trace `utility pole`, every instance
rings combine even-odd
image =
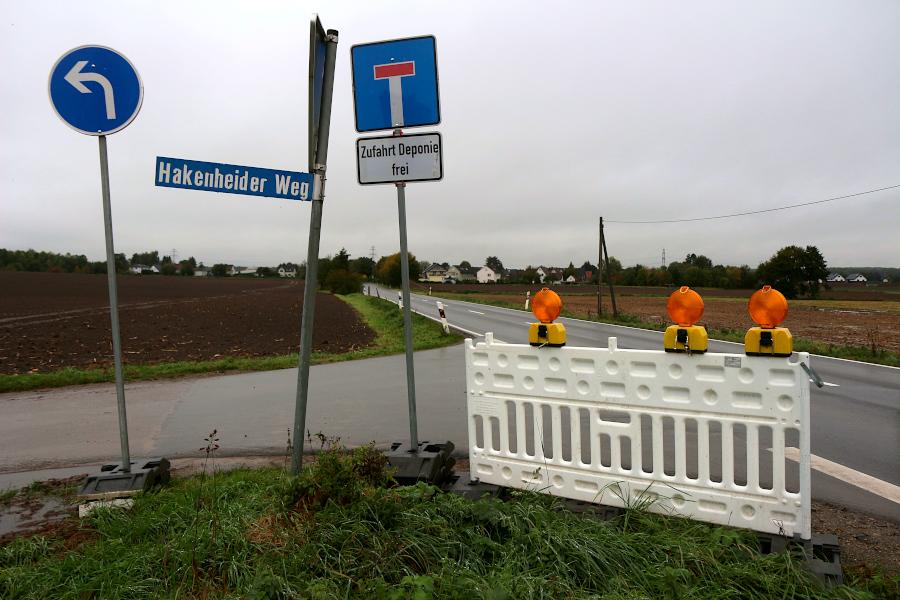
[[[611,297],[612,308],[614,317],[618,316],[617,306],[611,274],[608,250],[606,244],[602,217],[600,217],[600,235],[601,255],[605,256],[607,276]]]
[[[598,257],[597,274],[598,278],[597,287],[597,309],[598,319],[602,314],[602,275],[603,271],[602,264],[603,257],[602,234],[603,227],[602,224],[602,218],[600,216],[598,234]]]

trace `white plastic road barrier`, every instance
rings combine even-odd
[[[800,363],[809,363],[808,353],[796,353],[800,360],[715,353],[687,354],[618,349],[612,336],[608,348],[546,347],[499,343],[487,332],[484,342],[466,341],[467,400],[471,477],[484,482],[620,507],[651,502],[648,511],[691,517],[695,520],[811,539],[810,504],[809,380]],[[799,447],[799,463],[786,459],[785,447]]]
[[[443,302],[437,301],[437,306],[441,323],[445,334],[449,334],[449,326],[445,314]]]

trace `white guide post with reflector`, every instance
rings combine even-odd
[[[445,334],[449,334],[449,326],[445,315],[444,306],[442,302],[438,301],[437,306],[441,323]]]
[[[415,61],[406,61],[400,62],[374,65],[374,80],[388,79],[391,120],[393,127],[404,127],[404,119],[402,95],[402,86],[401,81],[403,77],[411,76],[415,76]]]

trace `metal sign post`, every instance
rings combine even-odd
[[[293,432],[292,473],[298,474],[302,465],[308,396],[309,375],[316,293],[318,284],[317,277],[319,249],[332,100],[338,34],[337,30],[329,30],[323,34],[318,18],[314,17],[311,26],[310,84],[311,88],[309,109],[313,115],[318,109],[319,118],[316,130],[310,130],[310,148],[315,143],[315,156],[310,158],[312,171],[315,177],[307,256],[307,263],[301,324],[301,339]],[[325,55],[320,80],[317,69],[312,66],[318,64],[318,52],[324,45]]]
[[[409,265],[407,243],[405,192],[406,183],[396,183],[397,193],[399,221],[402,295],[407,388],[408,394],[408,410],[410,434],[410,452],[416,451],[418,443],[413,347],[410,298]]]
[[[351,48],[355,121],[358,132],[393,129],[393,136],[387,137],[359,138],[357,142],[358,181],[361,185],[391,183],[396,185],[398,205],[401,270],[401,303],[403,312],[410,439],[409,453],[419,454],[417,422],[406,217],[405,192],[407,182],[440,180],[443,176],[442,143],[440,133],[429,133],[404,136],[401,128],[431,125],[440,123],[440,109],[435,38],[431,35],[356,45]]]
[[[136,69],[122,54],[104,46],[82,46],[65,53],[51,69],[48,87],[51,103],[58,116],[68,125],[80,133],[98,136],[107,265],[107,275],[119,427],[122,461],[120,471],[128,473],[132,470],[129,448],[117,294],[116,268],[113,238],[106,135],[117,132],[131,123],[140,110],[143,97],[143,87]]]

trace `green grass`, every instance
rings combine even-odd
[[[776,598],[858,599],[887,597],[897,591],[900,578],[871,578],[852,587],[825,590],[804,571],[800,556],[791,552],[761,556],[751,533],[633,510],[616,520],[602,521],[564,511],[553,497],[533,492],[515,492],[508,501],[486,500],[472,501],[423,484],[402,488],[373,487],[365,482],[381,478],[363,452],[362,460],[333,457],[307,469],[295,480],[276,470],[240,471],[181,480],[156,493],[138,496],[132,510],[101,509],[81,524],[80,544],[50,536],[21,537],[0,548],[0,597],[9,600],[59,598],[362,598],[391,599],[472,598],[511,599]]]
[[[900,367],[900,353],[883,350],[873,353],[869,347],[833,344],[795,338],[793,342],[794,350],[798,352],[807,352],[818,355]],[[589,317],[582,313],[574,313],[564,309],[561,314],[566,317],[658,331],[664,331],[667,325],[659,322],[645,321],[633,315],[620,312],[619,317],[614,319],[610,314],[597,318],[596,314]],[[492,299],[481,299],[472,294],[441,293],[440,297],[518,310],[524,313],[523,303]],[[708,329],[710,339],[743,343],[746,332],[727,329]]]
[[[331,353],[313,352],[312,363],[317,364],[360,359],[399,353],[404,351],[402,314],[394,303],[360,294],[336,296],[345,301],[357,311],[363,320],[376,334],[376,339],[370,346],[344,353]],[[298,362],[298,353],[265,357],[230,357],[205,361],[181,361],[141,365],[126,365],[124,371],[125,381],[152,380],[210,373],[243,372],[283,369],[295,367]],[[95,369],[65,368],[44,373],[32,373],[13,375],[0,375],[0,393],[115,381],[113,368]],[[415,350],[421,350],[451,345],[461,341],[463,336],[453,333],[444,335],[440,325],[419,315],[413,314],[413,336]]]

